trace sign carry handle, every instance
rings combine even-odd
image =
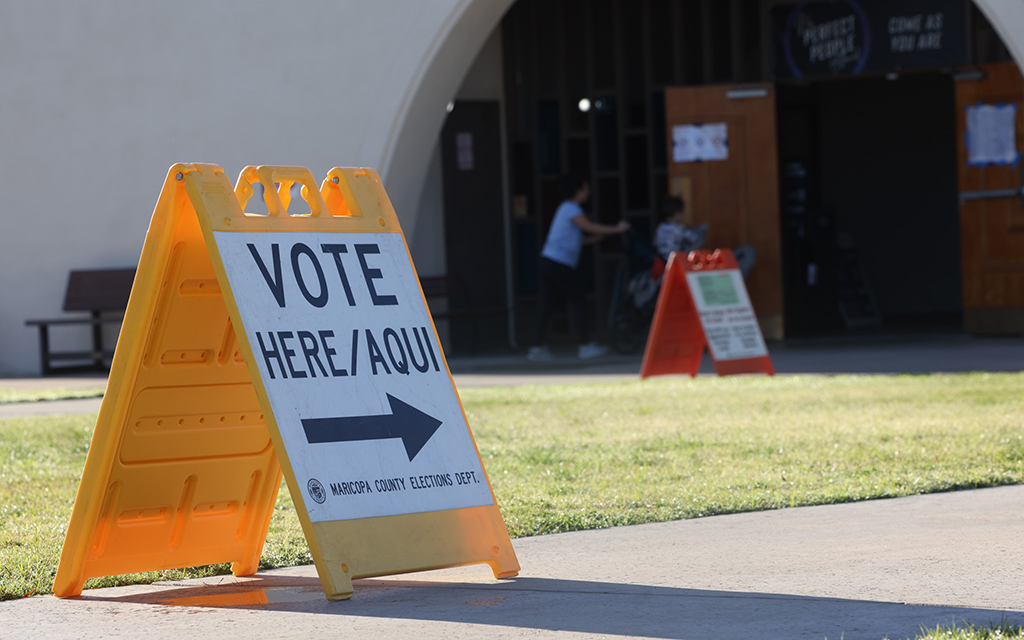
[[[257,182],[263,185],[265,199],[270,216],[274,217],[286,215],[291,199],[291,186],[296,183],[302,184],[301,196],[309,205],[312,217],[320,217],[328,208],[310,170],[305,167],[260,165],[262,166],[247,166],[242,170],[235,188],[235,194],[243,211],[248,201],[254,194],[253,184]]]

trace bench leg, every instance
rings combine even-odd
[[[39,325],[39,337],[41,364],[41,372],[44,377],[52,374],[52,370],[50,365],[48,335],[48,325]]]
[[[94,365],[97,370],[103,370],[103,327],[98,321],[100,317],[100,312],[94,310],[91,315],[97,322],[92,326],[93,334],[93,359]]]

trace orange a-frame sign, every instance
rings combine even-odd
[[[397,218],[376,172],[368,169],[332,169],[319,189],[308,169],[300,167],[246,167],[234,188],[219,166],[181,163],[170,169],[150,225],[59,564],[53,592],[59,597],[79,595],[86,578],[231,561],[235,576],[256,572],[282,475],[286,480],[327,598],[349,598],[354,578],[477,563],[489,564],[497,578],[517,575],[519,566],[452,381]],[[262,185],[269,215],[242,213],[257,183]],[[291,188],[299,183],[310,213],[289,216]]]
[[[687,255],[676,253],[671,254],[665,272],[641,367],[640,378],[658,375],[686,373],[695,377],[699,370],[705,346],[708,347],[716,372],[720,375],[763,372],[774,376],[774,369],[735,258],[730,250],[720,249],[713,252],[695,251]]]

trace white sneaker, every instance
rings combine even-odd
[[[553,355],[548,346],[535,346],[530,348],[526,356],[527,360],[534,361],[549,361],[553,360]]]
[[[578,359],[593,359],[607,354],[608,350],[607,346],[600,345],[595,342],[591,342],[591,343],[579,346],[578,351]]]

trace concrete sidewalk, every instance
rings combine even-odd
[[[1024,553],[1024,487],[1017,486],[857,503],[740,514],[676,522],[535,537],[513,541],[523,569],[519,578],[497,582],[483,566],[357,581],[354,598],[341,602],[326,602],[312,566],[270,571],[243,580],[229,577],[87,591],[81,598],[60,600],[47,596],[0,603],[0,634],[5,638],[91,638],[136,637],[173,640],[190,637],[315,639],[345,637],[443,639],[549,637],[567,638],[624,637],[700,640],[895,639],[916,636],[923,624],[1024,622],[1024,598],[1019,567]]]
[[[959,333],[927,333],[923,334],[891,334],[807,340],[789,340],[767,345],[777,374],[907,374],[1024,371],[1024,338],[974,337]],[[638,379],[642,357],[612,354],[592,361],[580,361],[566,351],[548,363],[533,363],[518,355],[452,358],[448,362],[459,387],[492,386],[559,383],[564,384],[587,381],[622,381]],[[709,356],[705,353],[699,375],[715,375]]]

